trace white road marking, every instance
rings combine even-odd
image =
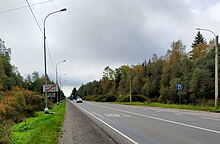
[[[156,117],[145,115],[137,113],[127,111],[123,110],[115,109],[116,108],[111,108],[104,106],[102,106],[94,104],[89,103],[90,105],[94,105],[96,106],[105,108],[114,110],[122,112],[131,114],[139,116],[148,118],[157,120],[170,123],[183,126],[192,128],[201,130],[210,132],[220,134],[220,131],[214,130],[209,129],[201,127],[191,125],[182,123],[169,120]]]
[[[176,115],[181,115],[183,114],[177,113],[173,113]]]
[[[81,107],[77,105],[76,106],[82,110],[87,113],[101,122],[115,131],[130,141],[135,144],[137,144],[139,143],[135,141],[121,132],[107,123],[102,120],[93,114]]]
[[[205,119],[217,121],[220,121],[220,119],[211,118],[205,117],[201,117],[199,118]]]
[[[104,113],[103,115],[109,117],[131,117],[131,116],[126,114],[120,113],[121,114],[113,113],[106,113],[108,114]]]

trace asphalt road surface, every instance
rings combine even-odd
[[[70,102],[74,105],[97,124],[100,128],[118,143],[127,143],[154,144],[220,144],[220,113],[215,113],[205,112],[184,110],[168,109],[157,108],[138,106],[132,106],[112,104],[103,103],[91,102],[84,101],[83,103],[77,103],[74,101]],[[121,141],[122,138],[124,142]]]

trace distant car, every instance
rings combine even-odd
[[[77,97],[76,102],[78,103],[82,103],[82,99],[79,97]]]
[[[71,102],[74,98],[73,95],[71,95],[70,98]]]

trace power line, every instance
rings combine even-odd
[[[29,9],[30,7],[30,10],[35,21],[38,27],[42,34],[43,34],[43,32],[37,20],[31,7],[28,1],[28,0],[25,1],[27,2]],[[47,43],[47,49],[49,53],[49,57],[54,70],[55,72],[55,69],[52,59],[50,51],[48,41]]]
[[[27,2],[29,9],[30,7],[30,10],[35,21],[38,27],[42,34],[43,34],[43,32],[36,18],[30,5],[28,1],[28,0],[25,1]]]
[[[27,6],[21,6],[23,7],[19,7],[11,9],[4,10],[0,11],[0,13],[4,13],[17,10],[29,7]],[[38,3],[32,4],[29,6],[33,6],[42,4],[54,1],[56,0],[49,0],[47,1],[42,2]]]
[[[47,42],[47,46],[50,59],[52,66],[55,72],[55,67],[53,63],[50,51],[48,43]]]

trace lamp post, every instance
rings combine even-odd
[[[62,74],[64,75],[60,76],[60,99],[61,99],[61,94],[62,82],[61,84],[62,80],[61,82],[62,76],[66,76],[68,74]],[[59,101],[60,101],[60,100],[59,100]]]
[[[212,31],[208,29],[200,28],[196,28],[196,30],[201,30],[210,32],[214,35],[215,39],[216,46],[215,57],[215,106],[217,109],[218,105],[218,35],[217,35]]]
[[[130,70],[130,102],[132,102],[132,73],[133,65],[131,65]]]
[[[61,12],[68,10],[65,8],[62,9],[58,11],[55,11],[50,13],[45,17],[43,25],[44,27],[44,60],[45,74],[46,83],[44,84],[47,84],[48,76],[47,75],[46,60],[46,27],[45,29],[46,20],[50,15]],[[45,107],[44,112],[46,113],[50,112],[49,111],[47,104],[47,92],[45,92]]]
[[[61,61],[56,64],[56,85],[58,88],[59,90],[58,83],[58,72],[57,67],[58,69],[58,64],[65,62],[67,61],[65,60]],[[57,105],[58,103],[58,90],[57,93],[57,97],[56,95],[57,99]]]

